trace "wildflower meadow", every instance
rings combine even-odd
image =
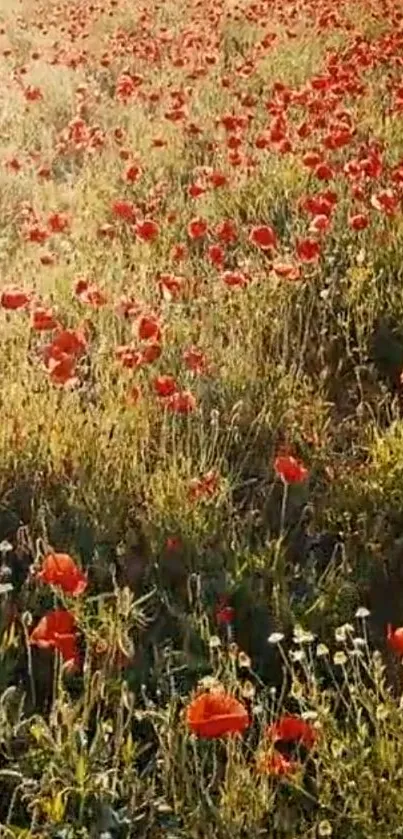
[[[0,0],[0,839],[403,839],[403,4],[399,0],[53,0]]]

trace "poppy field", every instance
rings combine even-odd
[[[124,0],[0,0],[0,838],[22,839],[400,839],[403,820],[403,7],[400,0]]]

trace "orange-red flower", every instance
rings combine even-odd
[[[160,375],[155,378],[153,382],[153,386],[155,391],[158,396],[163,397],[168,397],[177,392],[178,386],[173,376],[167,375]]]
[[[1,294],[0,301],[0,305],[7,310],[17,310],[26,307],[30,300],[30,295],[22,289],[21,289],[16,286],[9,286],[4,288]]]
[[[263,250],[267,250],[275,247],[277,242],[277,237],[275,232],[272,227],[268,226],[261,226],[252,228],[249,237],[250,242],[258,246]]]
[[[274,462],[274,468],[277,476],[281,477],[284,482],[288,484],[299,483],[304,482],[307,478],[309,473],[305,466],[295,458],[289,455],[278,455]]]
[[[393,629],[391,624],[388,624],[387,629],[387,639],[388,645],[398,656],[403,657],[403,627]]]
[[[62,553],[49,553],[44,558],[41,571],[37,575],[42,582],[52,585],[60,587],[64,593],[77,596],[83,593],[87,586],[87,575],[80,570],[70,555]]]
[[[76,641],[76,627],[74,617],[72,613],[62,609],[58,609],[44,615],[39,622],[31,634],[30,639],[30,643],[44,649],[53,649],[58,651],[66,663],[70,663],[77,665],[79,661],[79,656]]]
[[[51,308],[49,309],[39,306],[32,311],[31,318],[31,326],[34,331],[43,331],[52,330],[58,327],[58,323]]]
[[[250,725],[249,717],[244,705],[233,696],[223,692],[204,692],[195,697],[188,706],[186,712],[187,725],[193,733],[205,738],[214,738],[243,732]]]
[[[317,732],[310,723],[295,715],[285,715],[267,728],[265,733],[268,738],[274,742],[281,741],[289,743],[294,743],[303,745],[308,749],[312,748],[317,739]]]

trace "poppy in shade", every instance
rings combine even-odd
[[[60,587],[64,593],[77,596],[83,593],[87,586],[87,576],[81,571],[69,554],[61,553],[50,553],[45,556],[42,567],[37,576],[44,583]]]
[[[303,483],[308,477],[308,471],[302,462],[289,455],[278,455],[274,462],[274,468],[277,476],[281,478],[286,484]]]
[[[279,741],[286,743],[300,744],[309,750],[313,747],[317,739],[317,731],[310,723],[295,715],[285,715],[269,726],[268,726],[265,733],[267,738],[271,740],[275,743]]]
[[[67,610],[57,609],[46,614],[42,617],[30,636],[30,643],[40,648],[57,650],[61,655],[62,659],[71,666],[77,666],[79,662],[79,656],[76,642],[75,621],[73,614]]]
[[[403,627],[399,627],[395,629],[393,629],[391,624],[388,624],[387,629],[387,641],[389,648],[399,656],[403,658]]]
[[[244,705],[231,695],[220,691],[202,693],[195,697],[188,706],[186,712],[187,725],[193,733],[203,738],[215,738],[234,735],[242,732],[250,725],[249,717]]]

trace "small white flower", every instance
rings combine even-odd
[[[267,639],[269,644],[275,645],[279,644],[284,638],[285,637],[283,633],[277,632],[273,632]]]
[[[347,658],[346,654],[342,651],[337,651],[339,652],[336,652],[333,658],[333,661],[335,665],[339,665],[341,666],[347,663]]]
[[[310,632],[305,630],[300,626],[296,626],[293,635],[294,643],[301,645],[304,644],[308,644],[313,642],[315,638],[314,634]]]
[[[0,544],[0,553],[3,554],[10,552],[13,548],[11,544],[7,540],[3,540]]]
[[[327,821],[321,821],[318,826],[318,836],[322,839],[325,837],[331,837],[332,835],[332,828],[330,823],[326,820]]]
[[[370,612],[367,608],[363,607],[359,607],[356,612],[355,614],[355,618],[365,620],[370,616]]]
[[[366,644],[366,639],[360,636],[357,636],[352,639],[354,647],[357,649],[365,648]]]
[[[212,635],[209,640],[209,646],[212,650],[221,646],[221,642],[220,638],[216,635]]]
[[[342,643],[346,642],[349,635],[354,633],[355,631],[354,627],[350,624],[347,623],[340,626],[335,629],[335,638],[338,643]]]
[[[294,651],[290,651],[290,655],[291,661],[295,663],[299,663],[304,662],[306,658],[304,650],[296,650]]]
[[[329,655],[329,649],[325,644],[321,643],[317,645],[316,651],[316,655],[319,657],[324,657]]]

